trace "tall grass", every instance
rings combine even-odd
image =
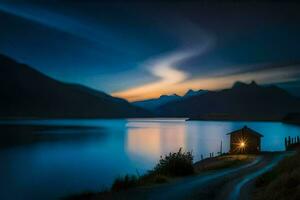
[[[190,175],[194,173],[193,162],[193,156],[191,152],[183,152],[181,147],[178,152],[172,153],[170,153],[164,157],[161,157],[158,164],[154,167],[154,173],[160,174],[162,175],[169,176],[173,177]]]

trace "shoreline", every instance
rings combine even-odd
[[[199,121],[208,122],[212,121],[219,122],[276,122],[285,124],[289,124],[293,125],[300,126],[300,122],[296,121],[287,121],[280,119],[248,119],[246,118],[242,119],[238,119],[232,118],[234,119],[222,118],[192,118],[172,117],[164,117],[166,118],[160,117],[144,117],[138,118],[134,117],[120,118],[112,118],[106,117],[108,118],[88,117],[84,118],[80,117],[66,118],[49,118],[29,117],[15,117],[17,118],[12,117],[8,118],[4,118],[0,117],[0,127],[2,124],[2,122],[11,122],[21,120],[19,121],[25,120],[23,121],[38,120],[146,120],[144,121],[153,120],[171,120],[169,121],[175,120],[173,121],[180,119],[183,121]]]
[[[191,175],[179,177],[169,177],[166,182],[148,184],[135,187],[124,190],[117,191],[105,190],[97,192],[85,192],[64,197],[63,199],[68,200],[75,200],[96,199],[113,199],[122,197],[124,195],[131,199],[136,199],[133,194],[137,191],[145,190],[149,190],[162,187],[167,187],[180,182],[191,179],[194,179],[201,176],[224,170],[231,169],[239,168],[254,162],[258,155],[236,155],[224,154],[215,157],[207,158],[193,162],[193,166],[195,170],[195,173]],[[225,161],[229,158],[228,162]]]
[[[279,156],[287,155],[289,153],[285,151],[276,151],[274,152],[263,152],[258,155],[230,155],[228,154],[196,161],[193,165],[195,167],[203,165],[207,167],[206,169],[198,171],[193,175],[169,179],[168,182],[157,184],[141,186],[130,188],[126,190],[116,191],[106,191],[91,193],[84,193],[71,196],[64,198],[69,200],[100,199],[148,199],[146,198],[155,199],[184,199],[186,198],[185,194],[194,197],[203,197],[204,199],[212,195],[217,199],[220,197],[219,192],[227,196],[232,193],[227,189],[227,185],[234,188],[233,184],[235,179],[238,180],[243,176],[250,174],[262,168],[260,167],[266,167],[275,160]],[[218,165],[219,159],[228,157],[250,157],[242,162],[234,162],[230,164],[222,163],[224,165]]]

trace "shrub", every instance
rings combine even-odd
[[[153,173],[168,176],[183,176],[190,175],[194,173],[193,162],[193,157],[191,152],[183,152],[181,147],[178,152],[174,153],[170,153],[164,157],[161,157],[158,164],[153,168],[155,169],[151,172]]]

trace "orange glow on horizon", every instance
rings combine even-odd
[[[156,82],[128,89],[123,91],[112,93],[112,96],[118,97],[126,99],[131,102],[136,101],[160,97],[162,95],[167,95],[174,94],[183,95],[186,91],[190,89],[197,90],[201,89],[208,90],[216,90],[228,88],[232,86],[235,81],[239,81],[250,82],[254,80],[260,84],[270,84],[277,82],[283,82],[292,81],[293,79],[289,78],[289,75],[293,73],[300,73],[300,69],[293,66],[289,67],[285,67],[285,71],[280,68],[276,69],[268,69],[257,72],[256,71],[225,76],[212,77],[191,79],[192,80],[173,81],[175,82],[163,80]],[[179,77],[177,70],[174,74]]]

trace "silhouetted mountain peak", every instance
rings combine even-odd
[[[189,89],[184,95],[184,97],[188,97],[201,94],[208,92],[205,90],[200,90],[196,91],[196,90]]]
[[[237,81],[233,84],[232,89],[240,88],[245,87],[248,85],[245,83],[240,81]]]
[[[158,98],[163,98],[176,97],[180,97],[176,94],[171,94],[173,95],[162,95]]]
[[[250,84],[252,86],[258,86],[258,85],[253,79]]]
[[[191,89],[189,89],[185,94],[184,96],[187,96],[194,95],[196,91],[195,91]]]
[[[248,84],[240,81],[238,81],[234,83],[232,87],[232,89],[243,89],[261,87],[254,81],[250,81],[252,82]]]

